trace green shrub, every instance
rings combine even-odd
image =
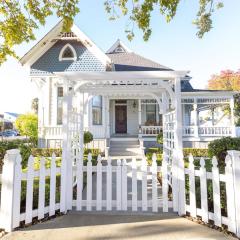
[[[163,144],[163,132],[162,132],[158,134],[157,137],[157,143],[162,144]]]
[[[61,157],[62,155],[62,149],[60,148],[32,148],[31,150],[31,154],[35,157],[40,157],[42,156],[47,157],[51,157],[54,152],[56,156],[57,157]]]
[[[85,132],[84,133],[84,144],[87,144],[93,141],[93,134],[91,132],[87,131]]]
[[[210,157],[216,156],[220,161],[224,161],[225,158],[228,150],[240,150],[240,138],[224,137],[225,138],[218,139],[213,141],[209,143],[208,148],[208,153]]]
[[[188,157],[191,153],[193,156],[194,157],[207,157],[208,155],[208,149],[192,148],[183,148],[183,153],[184,157]]]

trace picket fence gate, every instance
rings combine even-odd
[[[46,158],[41,157],[40,162],[40,168],[36,170],[34,167],[34,156],[29,157],[26,171],[22,171],[22,159],[19,150],[8,150],[4,160],[2,179],[0,214],[0,227],[9,232],[18,227],[23,220],[27,224],[32,223],[33,218],[42,219],[48,214],[49,217],[54,216],[57,210],[64,213],[68,210],[75,206],[76,210],[97,211],[137,211],[168,212],[172,207],[172,201],[169,201],[168,195],[170,183],[167,163],[165,160],[162,166],[157,166],[156,159],[156,154],[153,155],[151,166],[148,166],[145,156],[141,160],[140,166],[135,158],[130,159],[130,164],[124,159],[113,159],[109,158],[105,161],[100,155],[98,157],[97,166],[92,166],[92,154],[88,155],[87,167],[76,163],[72,168],[72,186],[76,188],[76,200],[72,196],[71,207],[66,208],[66,192],[62,191],[65,187],[66,179],[63,163],[60,168],[56,166],[56,157],[54,153],[50,159],[50,168],[46,168]],[[49,204],[45,203],[46,182],[47,178],[49,182]],[[26,181],[26,192],[25,203],[21,197],[21,191],[23,191],[23,181]],[[103,177],[106,173],[106,199],[104,199],[103,188]],[[35,194],[38,194],[37,206],[33,206]],[[160,190],[158,178],[161,174],[162,185]],[[86,187],[83,186],[83,182],[85,173],[87,181]],[[60,177],[61,186],[55,181]],[[113,198],[113,191],[116,191],[116,198]],[[111,184],[115,176],[116,184]],[[82,197],[86,191],[86,200]],[[60,197],[57,202],[56,192]],[[111,164],[115,161],[117,162],[116,166]],[[95,184],[95,193],[92,191]],[[149,182],[151,191],[149,195]],[[93,182],[94,173],[96,177]],[[38,187],[33,188],[36,183]],[[129,184],[132,184],[129,191]],[[139,199],[139,190],[141,196]],[[128,180],[130,175],[131,181]],[[141,187],[138,186],[140,181]],[[102,164],[107,162],[107,165]],[[96,195],[95,199],[92,197]]]
[[[168,192],[170,183],[168,170],[166,161],[162,166],[157,166],[156,158],[156,154],[153,154],[152,161],[152,165],[148,166],[145,156],[139,160],[134,157],[130,159],[128,164],[126,158],[120,159],[109,158],[104,161],[99,154],[97,161],[97,166],[92,166],[92,156],[90,153],[88,156],[87,166],[76,166],[74,169],[73,174],[76,178],[77,192],[77,196],[73,203],[77,210],[98,211],[106,210],[107,211],[137,211],[168,212],[170,207],[172,209],[172,201],[169,200]],[[85,191],[85,200],[84,198],[82,189],[83,175],[86,174],[87,181]],[[157,178],[161,175],[162,181],[162,185],[161,187]],[[105,173],[105,182],[102,180]],[[114,197],[113,191],[116,193]]]

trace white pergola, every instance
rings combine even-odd
[[[172,162],[174,202],[175,208],[181,215],[184,211],[185,202],[178,202],[184,198],[184,192],[177,189],[184,189],[183,183],[184,175],[184,166],[182,148],[182,121],[181,98],[181,79],[185,78],[189,71],[133,71],[131,72],[56,72],[55,74],[63,85],[63,164],[67,165],[67,176],[72,177],[72,163],[68,161],[71,151],[71,141],[72,131],[79,135],[79,144],[78,148],[80,155],[80,161],[83,161],[83,135],[84,111],[91,97],[84,99],[84,93],[89,93],[89,95],[100,95],[105,96],[108,102],[106,112],[109,113],[109,103],[109,99],[114,98],[121,98],[142,99],[151,98],[156,100],[158,104],[162,114],[167,116],[163,120],[163,131],[171,131],[175,136],[169,140],[175,142],[169,146],[172,146],[173,158]],[[77,99],[79,110],[78,109],[79,116],[74,127],[70,131],[70,115],[72,111],[73,103],[73,96]],[[168,129],[169,119],[173,122],[174,129]],[[174,108],[174,117],[168,117],[168,115]],[[109,136],[109,114],[107,120],[108,131],[107,136]],[[168,146],[164,143],[165,149],[167,150]],[[71,197],[69,197],[69,205],[71,201]],[[164,151],[165,155],[167,155],[167,151]]]

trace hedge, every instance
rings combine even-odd
[[[194,157],[207,157],[209,156],[208,151],[208,149],[192,148],[183,148],[183,153],[184,157],[188,157],[191,153],[193,156]]]

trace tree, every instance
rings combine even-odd
[[[240,71],[224,70],[225,71],[221,71],[220,74],[218,74],[212,75],[211,79],[208,82],[208,89],[215,90],[227,90],[240,91]]]
[[[225,71],[221,71],[220,74],[216,74],[212,76],[210,80],[208,82],[208,89],[213,90],[225,90],[236,91],[240,91],[240,71],[224,70]],[[236,94],[234,97],[235,101],[234,102],[234,106],[235,122],[237,126],[240,126],[240,94]],[[229,107],[225,107],[224,110],[226,110],[228,112],[230,111]]]
[[[31,108],[36,115],[38,112],[38,100],[39,102],[38,98],[34,98],[33,100],[32,98]]]
[[[67,33],[72,25],[73,20],[79,11],[78,0],[58,0],[54,1],[50,0],[7,0],[3,1],[0,1],[0,39],[3,39],[0,43],[0,65],[5,61],[8,56],[18,57],[14,51],[13,47],[24,42],[28,42],[35,39],[34,32],[39,26],[44,25],[47,17],[54,14],[63,19],[63,31]],[[154,9],[158,8],[161,15],[165,17],[167,22],[170,22],[174,17],[176,15],[177,9],[181,0],[104,0],[105,9],[109,15],[109,19],[113,20],[122,16],[127,16],[129,19],[129,23],[126,32],[128,39],[131,40],[134,36],[134,29],[135,23],[143,32],[143,40],[148,40],[151,34],[152,30],[150,25],[151,15]],[[222,0],[199,0],[199,9],[196,18],[193,23],[197,26],[197,37],[202,38],[205,33],[210,31],[212,27],[212,15],[215,9],[223,7]]]
[[[29,137],[30,141],[33,145],[36,145],[38,137],[38,119],[36,114],[23,114],[18,117],[15,123],[17,129],[21,135]]]

